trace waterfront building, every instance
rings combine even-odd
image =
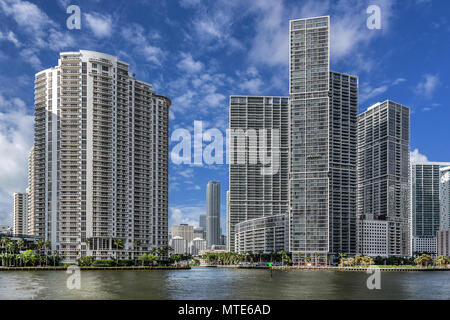
[[[81,256],[131,258],[138,256],[154,247],[166,247],[168,239],[168,163],[169,99],[154,92],[150,84],[135,79],[135,75],[129,72],[129,65],[114,56],[97,52],[82,50],[76,52],[62,52],[57,66],[38,72],[35,77],[35,113],[34,174],[30,189],[34,198],[33,220],[30,227],[35,235],[51,242],[52,250],[57,250],[64,262],[73,262]]]
[[[358,116],[358,189],[357,200],[358,220],[379,221],[388,221],[388,256],[408,256],[410,252],[410,240],[409,219],[410,211],[409,144],[409,120],[410,112],[409,108],[388,100],[382,103],[377,103]],[[360,244],[360,254],[366,254],[370,249],[364,247],[364,241],[362,237],[366,237],[363,230],[358,231]]]
[[[278,252],[287,248],[288,234],[288,222],[286,214],[280,214],[248,220],[238,223],[235,227],[235,251],[242,254],[246,252],[255,253],[264,253],[269,254],[274,252]]]
[[[193,233],[193,237],[195,238],[199,238],[207,240],[206,239],[206,230],[204,228],[200,227],[194,227]]]
[[[379,256],[384,257],[389,257],[389,230],[388,221],[378,220],[371,220],[360,219],[358,222],[358,226],[357,230],[358,234],[358,247],[357,249],[359,254],[365,256],[375,257]]]
[[[450,255],[450,230],[446,229],[448,230],[441,230],[437,232],[437,256],[445,256],[449,257]]]
[[[450,166],[441,169],[440,180],[440,230],[450,230]]]
[[[235,241],[236,225],[247,220],[281,214],[286,214],[288,210],[288,199],[289,195],[288,188],[289,170],[288,166],[289,152],[289,97],[247,96],[231,96],[229,108],[230,146],[229,177],[229,190],[227,194],[227,233],[228,249],[236,252]],[[272,155],[272,167],[278,169],[272,174],[263,174],[263,170],[270,166],[259,161],[262,151]],[[275,141],[276,137],[274,130],[278,130],[279,141]],[[277,143],[278,150],[274,149],[273,143]],[[265,139],[265,145],[257,144]]]
[[[187,254],[187,246],[186,241],[183,237],[177,236],[173,236],[170,241],[169,246],[173,249],[171,252],[171,254]]]
[[[28,231],[27,228],[27,216],[28,212],[27,197],[27,193],[14,193],[13,196],[13,234],[18,235],[26,235]]]
[[[290,174],[289,249],[293,254],[294,262],[307,256],[318,253],[322,261],[326,261],[330,255],[332,260],[337,253],[356,254],[356,127],[358,103],[358,81],[357,77],[330,71],[329,66],[330,36],[330,18],[322,17],[294,20],[290,22],[290,150]]]
[[[216,181],[210,181],[207,185],[206,204],[207,214],[206,212],[207,222],[207,227],[206,231],[208,247],[220,244],[220,182]]]
[[[197,256],[201,250],[206,250],[207,248],[207,241],[201,238],[194,238],[189,244],[189,253],[193,256]]]
[[[187,224],[181,224],[179,225],[173,225],[172,228],[172,238],[177,236],[181,237],[185,239],[187,246],[194,238],[194,227]]]
[[[440,197],[441,175],[441,168],[450,165],[450,163],[441,163],[428,162],[424,163],[411,163],[411,254],[426,252],[433,255],[436,255],[436,233],[440,227]]]
[[[27,234],[31,236],[39,235],[39,231],[44,229],[45,222],[42,216],[36,214],[36,204],[35,206],[36,188],[37,184],[35,182],[36,169],[35,164],[35,147],[33,146],[29,152],[28,165],[28,184],[27,193],[28,203],[27,226]]]

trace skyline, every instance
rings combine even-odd
[[[171,129],[191,127],[194,120],[205,120],[209,127],[227,128],[228,96],[235,93],[283,96],[287,94],[287,52],[289,19],[330,14],[332,27],[336,24],[338,39],[348,39],[349,47],[332,43],[332,69],[360,76],[360,98],[359,113],[366,110],[369,105],[387,98],[401,102],[411,107],[411,151],[418,160],[423,160],[423,155],[434,161],[450,160],[450,150],[441,147],[450,137],[445,121],[450,114],[444,95],[447,74],[440,73],[446,60],[437,58],[450,46],[441,41],[442,52],[426,53],[434,57],[421,61],[415,52],[407,52],[408,59],[401,55],[411,44],[410,36],[415,34],[414,29],[405,32],[406,25],[400,23],[409,12],[422,10],[411,22],[418,25],[417,19],[438,12],[445,12],[440,3],[422,3],[416,8],[406,5],[400,17],[394,14],[398,8],[398,2],[383,1],[382,16],[386,17],[382,30],[364,30],[367,17],[364,11],[367,3],[359,4],[354,8],[346,7],[351,13],[340,13],[349,2],[344,0],[340,6],[331,3],[329,11],[324,5],[328,0],[314,5],[310,0],[300,9],[290,10],[292,3],[272,4],[262,1],[236,18],[242,22],[247,20],[255,22],[256,33],[254,39],[263,37],[254,18],[259,15],[279,15],[279,22],[272,19],[261,26],[269,32],[263,44],[268,45],[268,38],[280,39],[280,47],[284,46],[282,39],[286,39],[286,53],[280,48],[267,46],[261,53],[256,49],[247,54],[246,46],[254,50],[256,45],[243,31],[245,23],[230,26],[221,35],[218,29],[207,29],[211,33],[205,34],[195,27],[205,25],[209,21],[205,13],[190,22],[174,21],[193,31],[191,36],[184,31],[186,37],[179,48],[172,48],[178,35],[174,33],[164,39],[171,29],[169,20],[158,36],[151,32],[159,29],[143,24],[135,29],[146,41],[150,55],[144,59],[139,52],[118,52],[125,61],[128,54],[132,61],[131,71],[139,74],[141,79],[152,84],[155,90],[172,98]],[[53,22],[42,22],[39,28],[20,14],[20,7],[9,4],[25,4],[26,1],[0,1],[0,15],[7,17],[0,23],[1,43],[0,65],[6,67],[13,78],[22,80],[12,86],[3,74],[0,78],[0,83],[4,89],[0,92],[0,150],[2,154],[0,180],[0,224],[11,224],[12,192],[24,192],[26,187],[27,165],[30,142],[27,131],[30,127],[33,91],[32,86],[36,66],[43,68],[53,65],[59,51],[72,51],[90,45],[87,49],[116,54],[112,38],[124,41],[125,35],[133,30],[120,29],[106,18],[113,14],[102,14],[98,3],[80,3],[84,19],[81,31],[64,30],[67,15],[60,1],[58,8],[51,8],[42,1],[37,1],[33,17],[43,17],[42,13]],[[206,181],[217,180],[228,186],[227,165],[198,167],[170,164],[169,229],[172,224],[187,223],[197,225],[198,214],[206,212]],[[23,55],[30,53],[26,47],[32,37],[44,38],[52,29],[57,30],[55,24],[61,28],[60,34],[52,32],[55,41],[60,36],[58,43],[66,46],[57,50],[38,48],[29,59],[34,65],[12,66],[8,63],[16,51]],[[204,13],[205,7],[198,1],[173,1],[175,17],[182,7],[195,16],[195,12]],[[223,17],[225,26],[231,23],[219,13],[228,10],[229,15],[238,11],[239,5],[233,2],[231,4],[211,9],[215,18]],[[372,59],[390,43],[397,43],[401,38],[406,44],[397,50],[386,53],[376,62]],[[189,35],[192,42],[198,41],[202,44],[214,43],[220,47],[194,51],[190,48]],[[226,187],[221,190],[221,225],[225,226]],[[362,59],[359,65],[351,68],[345,59],[356,53],[357,60]],[[343,30],[348,20],[357,16],[358,26]],[[156,43],[169,50],[158,58]],[[225,71],[229,62],[233,62],[235,74]],[[193,93],[189,88],[197,86],[206,92]],[[200,106],[214,113],[213,117],[199,110]],[[134,4],[130,4],[123,16],[129,16]],[[154,5],[154,11],[165,7],[167,3]],[[250,64],[247,59],[238,58],[245,55],[257,61]],[[397,25],[401,25],[402,34],[395,30]],[[226,50],[219,46],[224,39]],[[268,77],[273,72],[278,80]],[[162,16],[172,17],[166,10]],[[41,32],[31,35],[33,28]],[[17,31],[17,24],[26,28]],[[415,70],[405,69],[413,64]],[[425,41],[418,38],[416,45]],[[383,71],[389,70],[391,74],[385,75]],[[176,143],[170,143],[170,151]],[[216,56],[207,59],[213,52]],[[175,58],[179,63],[170,63]],[[433,65],[435,59],[440,65]],[[382,60],[386,65],[378,65]],[[172,76],[170,69],[176,70]]]

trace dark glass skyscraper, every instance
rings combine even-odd
[[[207,221],[207,242],[209,248],[213,245],[221,245],[220,236],[220,182],[216,181],[210,181],[207,185],[206,203],[207,207],[206,219]]]

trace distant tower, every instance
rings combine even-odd
[[[204,228],[206,231],[206,214],[200,214],[199,217],[199,227]]]
[[[206,204],[207,208],[207,242],[209,248],[213,245],[220,245],[220,182],[214,181],[210,181],[207,186]]]
[[[20,234],[22,235],[27,234],[27,213],[28,209],[27,202],[27,193],[14,193],[13,198],[13,211],[14,209],[13,218],[13,234]]]

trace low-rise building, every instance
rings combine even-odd
[[[189,245],[189,253],[193,256],[197,256],[201,250],[206,250],[207,248],[207,242],[205,239],[201,238],[196,238],[192,240]]]
[[[173,254],[185,254],[187,253],[187,249],[186,242],[184,238],[179,236],[173,236],[170,242],[170,247],[174,250],[170,253]]]
[[[358,220],[358,253],[361,255],[373,257],[379,256],[384,257],[389,257],[389,222],[382,220]]]
[[[266,253],[278,252],[282,250],[286,250],[288,247],[287,243],[288,239],[288,220],[284,214],[281,214],[248,220],[235,225],[235,248],[236,252],[241,253],[248,252],[257,253],[261,252]]]

